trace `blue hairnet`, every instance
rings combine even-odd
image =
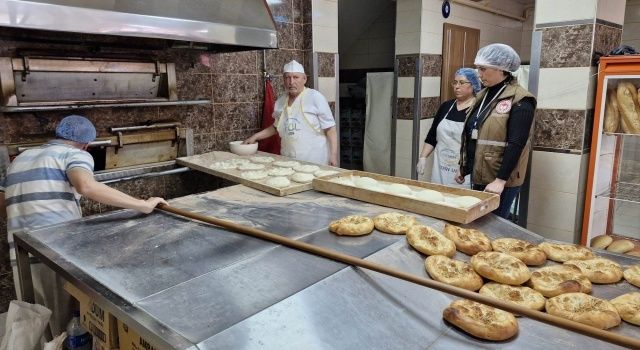
[[[480,49],[477,54],[475,59],[474,64],[478,66],[483,66],[497,69],[510,72],[515,72],[519,67],[521,62],[519,56],[514,49],[507,45],[503,44],[495,43],[486,46]]]
[[[89,143],[95,140],[96,136],[96,130],[92,123],[87,118],[77,115],[71,115],[62,119],[56,129],[56,137],[85,144]]]
[[[475,69],[469,68],[464,68],[464,67],[459,69],[455,72],[454,77],[457,76],[463,76],[470,82],[473,89],[474,94],[481,90],[481,84],[479,78]]]

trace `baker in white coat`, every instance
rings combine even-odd
[[[244,143],[249,145],[278,133],[281,139],[281,155],[318,164],[336,166],[338,158],[337,149],[337,135],[335,121],[328,103],[324,96],[316,90],[305,87],[307,79],[303,66],[294,60],[284,65],[283,75],[284,87],[287,93],[276,100],[273,114],[274,124],[249,137]]]

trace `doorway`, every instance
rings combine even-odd
[[[455,71],[463,67],[474,67],[473,62],[479,47],[480,30],[447,23],[444,23],[443,34],[443,60],[441,82],[441,102],[449,100],[455,97],[450,86]]]

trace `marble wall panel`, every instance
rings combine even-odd
[[[586,67],[591,65],[591,46],[593,35],[593,24],[578,25],[544,28],[542,29],[542,41],[541,68],[581,67]]]
[[[329,53],[317,52],[318,60],[318,66],[319,64],[318,75],[320,77],[335,77],[335,53]]]
[[[440,97],[422,97],[421,100],[421,119],[427,119],[434,118],[440,105]]]
[[[176,83],[178,91],[178,95],[179,99],[186,100],[207,99],[211,99],[213,95],[212,92],[212,83],[210,74],[185,74],[176,76]]]
[[[304,50],[310,50],[312,49],[313,37],[313,29],[311,24],[310,23],[306,23],[302,25],[303,44],[302,42],[301,49]]]
[[[293,2],[297,1],[299,0],[282,0],[280,1],[272,1],[268,3],[269,8],[271,12],[273,18],[275,22],[293,22]]]
[[[582,152],[583,148],[583,140],[586,114],[585,110],[536,109],[535,124],[533,142],[534,148],[547,149],[554,149],[560,151],[565,151]]]
[[[278,44],[279,49],[295,49],[294,30],[294,24],[292,23],[280,22],[276,22],[276,28],[277,32]]]
[[[213,75],[213,99],[214,103],[241,102],[255,102],[259,100],[260,94],[259,86],[261,77],[258,75]]]
[[[413,119],[414,99],[412,98],[397,98],[397,119]]]
[[[311,0],[293,0],[293,22],[301,24],[304,23],[311,23]]]
[[[260,51],[241,51],[243,52],[220,53],[210,55],[208,64],[212,73],[217,74],[256,74],[256,72],[262,69],[262,65],[258,63],[258,57],[262,55]]]
[[[612,50],[620,45],[622,41],[622,29],[609,26],[598,23],[595,24],[594,35],[593,49],[594,61],[595,66],[595,59],[597,56],[606,55]]]
[[[422,54],[421,57],[423,61],[422,66],[422,77],[440,77],[442,70],[442,55],[428,54]]]
[[[296,50],[304,50],[305,48],[305,40],[304,25],[302,24],[292,24],[293,28],[293,48]]]
[[[416,64],[417,55],[400,55],[395,57],[398,59],[398,77],[414,77],[416,74],[416,68],[415,64]]]
[[[281,75],[284,65],[294,59],[299,62],[302,63],[304,59],[302,51],[296,50],[267,50],[266,53],[267,70],[270,74],[275,75]],[[307,72],[308,75],[311,72]]]
[[[261,116],[259,103],[227,103],[223,104],[216,104],[214,108],[214,119],[215,127],[212,132],[230,131],[248,129],[255,129],[260,127]]]

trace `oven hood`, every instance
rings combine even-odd
[[[81,33],[165,39],[212,44],[244,46],[258,48],[277,48],[277,36],[275,26],[269,9],[265,0],[34,0],[30,1],[16,0],[0,0],[0,26]]]

